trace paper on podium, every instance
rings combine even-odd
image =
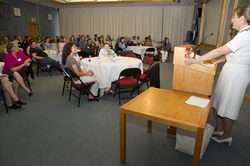
[[[210,100],[197,97],[193,96],[191,96],[185,103],[196,106],[204,108],[207,106]]]

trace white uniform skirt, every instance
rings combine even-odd
[[[220,75],[214,91],[212,95],[213,100],[212,107],[216,109],[217,110],[217,114],[222,117],[226,117],[233,120],[237,120],[246,90],[250,82],[250,66],[246,66],[244,65],[227,62],[223,67],[222,71]]]

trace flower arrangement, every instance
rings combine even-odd
[[[107,50],[109,59],[111,60],[115,57],[114,53],[112,49],[109,49]]]

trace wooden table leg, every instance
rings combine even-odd
[[[202,145],[203,135],[204,129],[202,128],[198,128],[197,131],[196,141],[195,146],[194,153],[193,157],[192,166],[198,166],[199,162],[201,149]]]
[[[120,162],[124,164],[126,161],[126,115],[120,108]]]
[[[151,133],[152,129],[152,121],[148,120],[148,124],[147,131],[149,133]]]

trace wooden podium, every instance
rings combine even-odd
[[[190,66],[186,67],[184,63],[186,57],[187,59],[189,50],[193,45],[182,45],[174,48],[174,61],[173,59],[174,69],[173,74],[172,89],[175,91],[179,91],[189,93],[191,93],[195,95],[210,96],[212,94],[212,90],[214,81],[214,77],[216,73],[217,65],[217,64],[213,65],[210,61],[203,62],[206,64],[201,63],[193,64]],[[174,138],[176,137],[176,128],[169,125],[168,129],[167,136]],[[195,57],[199,57],[198,55]]]
[[[190,65],[192,66],[186,67],[184,63],[186,57],[187,59],[188,55],[188,49],[194,45],[182,45],[174,48],[174,61],[173,59],[174,69],[173,75],[172,88],[173,90],[191,93],[201,95],[209,96],[212,94],[212,90],[214,81],[214,77],[216,73],[217,64],[215,64],[214,67],[210,67],[212,63],[208,61],[203,63],[206,63],[207,65],[200,63]]]

